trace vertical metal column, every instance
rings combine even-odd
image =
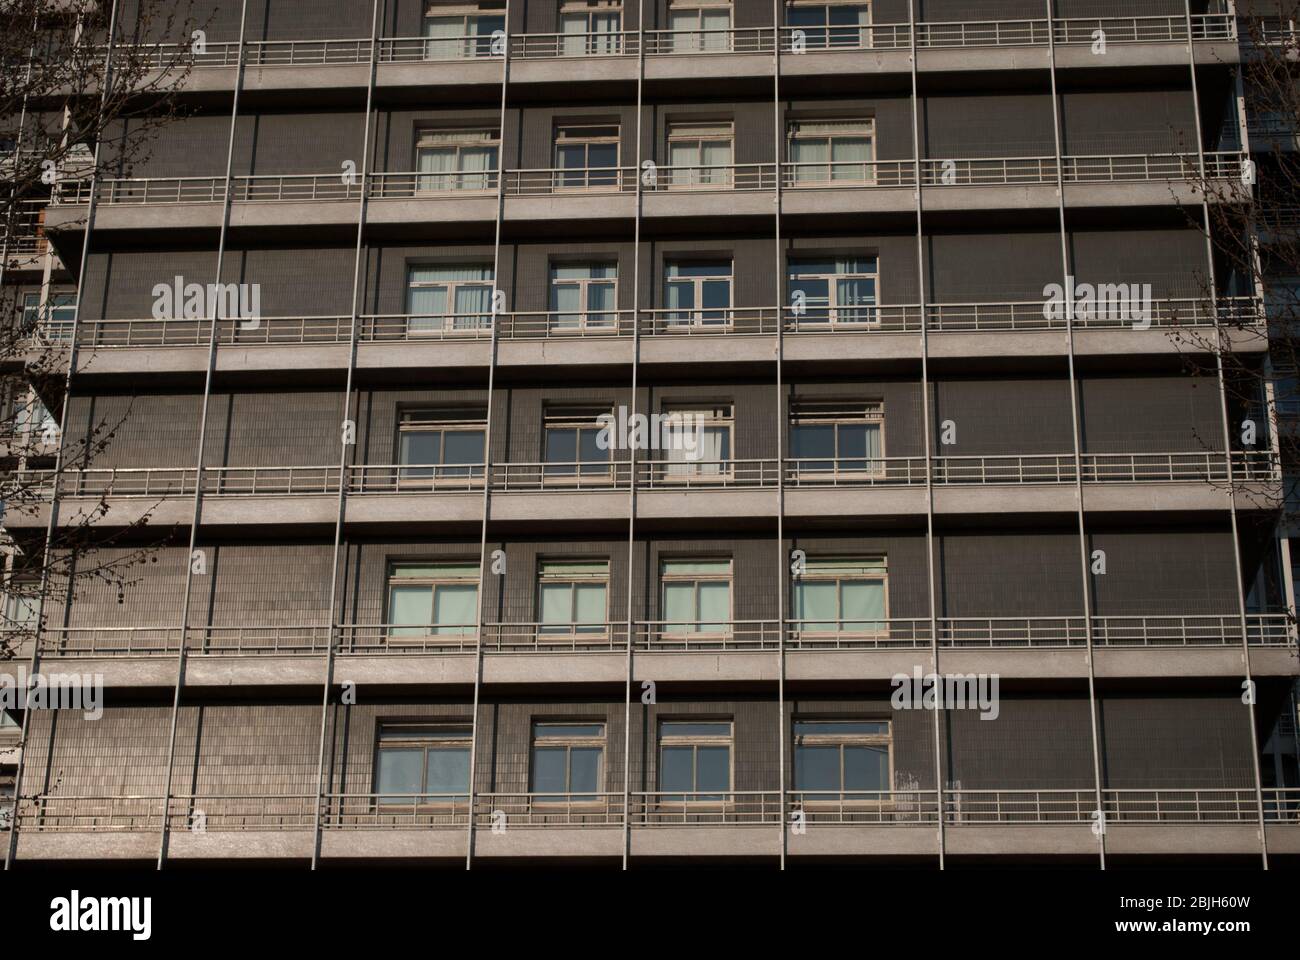
[[[346,502],[349,446],[354,454],[357,443],[355,423],[351,432],[352,443],[348,444],[347,425],[352,407],[352,392],[356,366],[363,256],[368,251],[364,244],[364,231],[368,209],[370,159],[373,151],[371,140],[374,89],[376,82],[380,0],[373,0],[370,45],[370,63],[363,130],[358,217],[355,239],[353,284],[351,292],[349,354],[344,395],[343,420],[340,424],[340,460],[337,478],[338,492],[326,630],[327,642],[313,827],[311,870],[318,868],[322,837],[322,806],[324,802],[326,743],[333,679],[339,570]]]
[[[490,498],[492,470],[493,407],[498,336],[497,294],[500,289],[500,252],[504,213],[506,118],[510,57],[511,0],[506,0],[505,11],[499,137],[500,143],[494,242],[492,300],[491,304],[488,378],[484,454],[482,512],[475,653],[468,796],[466,871],[472,868],[474,841],[479,705],[481,693],[483,653],[482,649],[483,615],[485,597],[486,547],[491,503]]]
[[[787,823],[785,684],[785,645],[786,631],[785,608],[789,561],[784,542],[784,480],[787,426],[783,376],[785,273],[781,230],[783,159],[783,124],[780,98],[781,38],[780,24],[783,6],[781,0],[773,0],[773,69],[774,211],[775,281],[777,299],[776,322],[776,364],[775,403],[777,422],[777,478],[776,505],[778,570],[780,574],[777,588],[778,750],[780,853],[780,869],[785,870],[788,844]]]
[[[633,668],[634,664],[633,641],[633,601],[636,495],[636,447],[629,443],[629,507],[627,564],[626,659],[624,746],[622,870],[628,870],[630,854],[631,735]],[[633,175],[635,179],[633,265],[631,405],[629,423],[636,415],[639,365],[640,293],[640,256],[642,201],[641,175],[643,90],[645,66],[644,33],[644,8],[646,0],[640,0],[638,7],[637,42],[638,58],[635,147]]]
[[[1053,118],[1059,237],[1062,266],[1062,283],[1065,305],[1065,334],[1072,423],[1072,438],[1080,569],[1088,678],[1089,712],[1093,762],[1096,825],[1100,868],[1106,870],[1105,817],[1101,772],[1099,722],[1097,707],[1089,552],[1084,507],[1082,441],[1073,334],[1074,302],[1071,261],[1066,223],[1063,135],[1056,71],[1055,26],[1052,0],[1046,0],[1050,90]]]
[[[164,787],[157,869],[161,870],[165,862],[169,829],[170,798],[180,702],[184,679],[189,614],[193,583],[193,560],[201,521],[204,453],[209,405],[216,364],[220,309],[214,304],[211,326],[194,475],[195,486],[188,551],[184,560],[186,573],[179,630],[177,666]],[[224,186],[222,217],[218,241],[214,282],[220,285],[232,202],[232,164],[240,95],[244,73],[247,0],[242,0],[238,60],[232,96],[232,103]]]
[[[1202,211],[1207,262],[1207,284],[1214,321],[1216,372],[1220,397],[1228,503],[1231,532],[1244,672],[1244,685],[1250,694],[1247,713],[1250,736],[1262,869],[1269,870],[1269,862],[1264,815],[1260,750],[1256,721],[1255,687],[1251,666],[1244,583],[1234,482],[1232,447],[1223,356],[1230,343],[1226,344],[1218,308],[1217,277],[1209,202],[1206,164],[1190,6],[1190,0],[1184,0],[1184,11],[1189,71],[1193,104],[1199,175],[1202,192]]]
[[[34,676],[39,668],[40,645],[47,614],[44,601],[48,591],[50,572],[50,557],[58,524],[59,492],[59,478],[64,467],[64,439],[67,427],[72,384],[77,362],[77,347],[82,308],[82,285],[80,281],[70,334],[68,364],[64,381],[64,396],[53,475],[54,479],[46,531],[41,577],[38,593],[40,613],[29,659],[28,677]],[[80,258],[78,277],[85,278],[95,216],[102,142],[98,137],[94,146],[85,233]],[[4,868],[9,871],[16,853],[19,815],[21,810],[22,784],[28,750],[22,749],[15,772],[12,813],[9,821]],[[113,0],[110,9],[100,104],[102,111],[112,85],[112,60],[114,51],[118,8],[118,0]],[[30,734],[32,710],[24,709],[20,743],[26,748]]]
[[[923,231],[923,197],[919,108],[919,73],[915,1],[908,0],[912,128],[914,149],[913,161],[918,295],[920,326],[920,344],[923,445],[925,464],[927,585],[931,661],[934,674],[939,677],[939,656],[935,560],[932,425],[928,360],[928,304]],[[946,869],[945,787],[943,773],[942,723],[944,718],[944,705],[940,696],[933,713],[935,793],[937,808],[937,839],[939,869]]]

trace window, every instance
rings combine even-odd
[[[600,55],[615,54],[620,51],[621,37],[621,4],[610,0],[564,0],[561,6],[560,27],[563,35],[562,52],[565,56]]]
[[[390,567],[388,586],[388,634],[391,638],[442,636],[464,637],[473,635],[477,627],[479,566],[474,562],[459,561],[443,563],[400,563]]]
[[[787,25],[802,30],[806,49],[845,48],[864,48],[870,46],[870,32],[866,27],[871,23],[871,8],[867,3],[838,0],[787,0],[786,9]]]
[[[379,728],[375,777],[375,791],[381,805],[410,804],[462,803],[468,800],[471,741],[471,724],[467,722],[428,724],[384,724]]]
[[[670,32],[668,39],[670,51],[678,53],[689,52],[713,52],[726,51],[731,48],[731,24],[732,16],[730,0],[681,0],[670,4],[668,24]]]
[[[791,123],[788,130],[788,154],[793,167],[792,181],[797,185],[868,182],[875,179],[874,156],[874,119],[854,119],[850,120],[804,120]]]
[[[670,122],[668,126],[668,155],[669,169],[659,172],[661,184],[667,188],[690,188],[731,186],[733,181],[733,153],[734,129],[731,121],[706,121]]]
[[[39,596],[39,581],[25,581],[4,595],[3,621],[0,625],[0,630],[11,631],[31,631],[38,628],[40,619],[41,603]]]
[[[732,299],[732,263],[728,262],[715,262],[683,262],[669,263],[666,267],[665,292],[666,318],[669,326],[724,327],[730,323]]]
[[[418,131],[416,145],[417,193],[487,190],[496,189],[498,157],[500,138],[498,128],[427,130]]]
[[[793,724],[794,746],[794,790],[804,793],[805,801],[840,800],[842,793],[860,791],[876,793],[892,791],[891,752],[891,724],[887,721],[848,719],[796,719]],[[876,796],[862,799],[881,799]]]
[[[71,337],[73,323],[75,319],[77,298],[75,293],[49,293],[42,310],[40,293],[32,293],[24,294],[22,308],[22,328],[24,333],[31,334],[39,331],[48,340],[64,340]]]
[[[610,479],[611,473],[609,445],[602,450],[597,440],[604,427],[598,422],[598,417],[612,413],[610,406],[581,408],[571,407],[552,408],[546,412],[544,427],[544,474],[547,479],[571,478],[571,482],[580,482],[582,478]]]
[[[427,488],[441,480],[462,480],[466,478],[482,478],[484,474],[485,454],[486,410],[480,409],[412,410],[402,412],[398,434],[398,487]]]
[[[866,258],[841,257],[835,258],[791,260],[788,269],[787,299],[795,328],[824,329],[828,326],[872,324],[878,323],[877,301],[878,283],[878,261],[875,257]]]
[[[662,454],[668,462],[665,475],[669,479],[689,479],[730,476],[732,472],[732,435],[734,423],[734,407],[730,404],[720,404],[715,406],[665,407],[663,412],[666,416],[664,435],[666,449]]]
[[[615,124],[571,125],[557,128],[555,134],[555,149],[556,187],[578,189],[616,185],[619,179],[619,126]]]
[[[13,814],[15,786],[15,777],[6,775],[0,775],[0,830],[8,830]]]
[[[539,612],[539,633],[543,635],[580,635],[603,634],[607,631],[607,602],[609,578],[609,562],[605,560],[542,561],[540,568],[538,596]]]
[[[804,572],[794,581],[792,610],[794,617],[794,629],[803,634],[881,634],[886,630],[887,610],[887,569],[884,557],[807,559]]]
[[[791,411],[790,452],[800,479],[848,479],[880,476],[884,474],[883,412],[881,403],[873,401],[820,400],[798,402]]]
[[[424,24],[425,58],[431,60],[443,60],[493,56],[492,34],[505,31],[505,0],[486,0],[479,3],[432,3],[428,7]]]
[[[551,330],[560,331],[610,330],[616,325],[617,283],[617,265],[613,263],[588,263],[584,264],[552,264],[551,269],[550,294]]]
[[[408,268],[407,309],[407,329],[409,334],[430,336],[467,331],[489,330],[492,322],[493,268],[491,264],[468,264],[464,265],[419,265]]]
[[[673,720],[661,722],[659,730],[659,782],[663,800],[671,802],[724,802],[731,790],[731,761],[733,734],[732,721],[701,721]]]
[[[534,722],[530,787],[530,792],[537,794],[566,794],[565,802],[597,802],[601,791],[605,725],[598,722],[547,722]]]
[[[731,589],[732,577],[731,560],[671,560],[661,563],[663,635],[703,634],[730,634],[732,629]]]

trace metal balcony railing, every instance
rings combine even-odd
[[[783,821],[779,791],[741,791],[727,790],[714,792],[703,791],[683,792],[651,791],[631,793],[629,819],[632,824],[642,826],[701,826],[778,824]]]
[[[938,824],[939,800],[935,790],[849,791],[794,790],[787,793],[787,808],[790,815],[799,815],[807,825],[899,825]]]
[[[768,191],[776,189],[776,163],[660,166],[649,172],[630,167],[505,170],[504,193],[509,197],[587,195],[635,192],[639,175],[646,191],[667,193]],[[1193,153],[1072,156],[1061,157],[1063,179],[1070,183],[1100,183],[1201,181],[1200,155]],[[999,158],[926,158],[921,161],[922,184],[928,187],[1048,184],[1057,182],[1056,157],[1003,157]],[[437,172],[374,172],[365,177],[369,197],[376,199],[493,199],[497,193],[500,170]],[[866,189],[913,186],[915,165],[909,160],[784,163],[780,165],[783,185],[789,189]],[[358,199],[362,189],[362,177],[349,180],[333,173],[241,176],[231,178],[231,200],[236,202],[329,201]],[[224,202],[227,184],[223,177],[104,178],[96,182],[99,203],[166,205]],[[1245,155],[1239,152],[1205,152],[1205,179],[1239,180]],[[55,184],[51,204],[88,204],[91,180],[68,178]]]
[[[192,831],[196,833],[244,831],[297,831],[314,829],[317,797],[313,794],[254,795],[208,794],[204,795],[172,796],[168,802],[168,827],[175,832]]]
[[[661,490],[775,487],[780,469],[790,486],[866,488],[885,485],[918,485],[926,482],[924,457],[869,458],[709,459],[684,458],[665,460],[637,460],[635,469],[638,488]],[[348,490],[355,494],[434,494],[482,490],[486,469],[495,492],[571,492],[577,490],[626,490],[634,469],[627,460],[493,463],[488,471],[484,464],[409,465],[377,464],[349,465],[346,470]],[[1276,455],[1268,450],[1231,452],[1231,476],[1222,451],[1179,453],[1085,453],[1081,457],[1084,483],[1267,483],[1280,479]],[[946,486],[1052,484],[1075,482],[1075,456],[1064,454],[939,456],[931,458],[933,483]],[[194,493],[196,470],[178,467],[132,468],[63,469],[58,477],[59,497],[167,498]],[[205,467],[202,488],[208,496],[286,496],[336,493],[338,489],[338,466],[290,466],[282,467]],[[30,493],[52,496],[55,477],[53,470],[14,471],[10,482]]]
[[[469,797],[465,794],[438,793],[406,794],[326,793],[322,799],[322,829],[337,830],[370,829],[436,829],[442,827],[466,827],[469,821]]]
[[[463,654],[475,652],[513,654],[596,653],[627,651],[628,630],[625,620],[597,623],[483,622],[480,634],[476,623],[412,626],[408,624],[337,624],[333,629],[335,649],[340,656]],[[1241,619],[1236,613],[1196,615],[1159,614],[1092,617],[1093,645],[1099,648],[1229,648],[1241,646]],[[939,647],[953,649],[1052,649],[1085,647],[1087,636],[1083,616],[943,617],[936,618]],[[657,620],[634,620],[631,633],[634,649],[649,652],[757,652],[778,650],[781,641],[776,620],[739,619],[714,622],[682,623]],[[785,620],[785,649],[801,651],[872,650],[927,648],[931,645],[930,620],[925,617],[888,617],[875,620]],[[331,628],[324,624],[191,625],[184,633],[189,655],[270,657],[323,655],[330,641]],[[40,645],[43,657],[130,658],[173,657],[178,653],[181,630],[173,625],[130,627],[46,627]],[[1280,647],[1292,644],[1292,621],[1286,613],[1271,613],[1246,616],[1246,637],[1249,647]]]
[[[775,334],[778,313],[790,334],[900,333],[921,331],[921,307],[913,304],[876,304],[841,308],[739,307],[687,309],[654,308],[640,311],[640,334],[649,337],[751,336]],[[497,336],[504,340],[632,337],[633,311],[618,309],[586,311],[521,311],[496,313]],[[1066,321],[1041,300],[1010,302],[928,304],[925,309],[929,331],[954,332],[1065,329]],[[78,343],[97,348],[207,346],[212,335],[210,319],[82,319],[78,326]],[[217,322],[218,344],[259,345],[347,343],[353,334],[351,317],[339,316],[264,316],[248,321],[222,319]],[[492,334],[492,313],[454,314],[361,314],[357,319],[357,341],[364,342],[488,339]],[[1214,308],[1206,298],[1190,298],[1153,298],[1150,303],[1150,327],[1159,329],[1213,326]],[[1216,300],[1220,323],[1244,327],[1264,325],[1262,303],[1255,297],[1221,297]],[[1080,308],[1073,320],[1074,327],[1126,329],[1142,326],[1147,318],[1113,316],[1103,309],[1090,313]]]
[[[476,794],[474,808],[475,823],[487,829],[500,821],[503,814],[508,828],[526,827],[621,827],[624,822],[622,792],[596,791],[591,793],[491,792]]]
[[[637,621],[633,627],[633,643],[636,650],[682,652],[751,652],[777,650],[780,645],[780,629],[776,620],[734,620],[728,621],[687,623],[659,621]]]
[[[427,830],[468,825],[470,799],[465,793],[342,793],[312,794],[215,794],[172,796],[167,803],[167,824],[173,831],[215,832],[300,831],[313,829],[318,808],[323,830]],[[975,789],[871,791],[791,790],[786,793],[786,817],[798,814],[807,825],[854,826],[937,824],[940,810],[947,824],[981,826],[1056,825],[1090,826],[1098,821],[1097,794],[1093,788],[1019,789]],[[1193,826],[1258,823],[1260,799],[1253,788],[1103,788],[1101,812],[1107,825]],[[626,822],[637,827],[780,825],[783,820],[779,790],[720,791],[640,791],[629,794]],[[162,830],[162,796],[65,796],[41,794],[21,797],[16,804],[19,830],[38,833],[153,832]],[[507,827],[620,827],[625,823],[623,794],[614,790],[585,793],[489,792],[474,794],[474,823],[486,829],[504,820]],[[1270,824],[1300,826],[1300,788],[1265,788],[1262,792],[1264,820]]]
[[[911,43],[911,30],[907,23],[875,23],[861,26],[724,28],[707,30],[647,31],[646,53],[658,56],[681,54],[771,53],[774,33],[779,34],[784,52],[907,49]],[[1048,38],[1047,19],[993,21],[925,22],[917,23],[917,46],[930,48],[1046,45]],[[1052,19],[1056,44],[1092,44],[1096,30],[1105,31],[1107,43],[1186,42],[1189,33],[1183,15]],[[510,34],[509,41],[511,59],[599,58],[637,55],[639,34],[629,30],[611,32]],[[247,40],[244,59],[248,66],[338,65],[367,63],[371,55],[369,38],[336,38],[316,40]],[[498,36],[470,34],[446,37],[383,37],[378,40],[377,57],[381,63],[449,62],[476,59],[499,59],[504,49]],[[180,65],[203,67],[233,66],[239,62],[239,42],[209,41],[200,54],[189,44],[157,44],[141,49],[144,62],[158,68]],[[1191,36],[1195,41],[1226,41],[1237,37],[1235,18],[1230,14],[1193,14]],[[1281,20],[1264,22],[1264,42],[1281,43],[1295,38],[1295,27]]]

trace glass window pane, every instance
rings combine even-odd
[[[699,585],[699,618],[701,629],[707,632],[718,632],[730,619],[730,584],[726,582],[704,582]]]
[[[690,746],[666,746],[661,750],[660,773],[660,789],[664,791],[693,791],[693,756],[694,748]]]
[[[852,790],[885,791],[891,789],[888,779],[889,774],[888,751],[883,747],[859,746],[844,746],[844,767],[845,789]]]
[[[559,738],[590,737],[603,736],[604,728],[603,724],[597,723],[547,723],[534,725],[534,739]]]
[[[483,453],[484,435],[482,431],[450,431],[444,434],[444,464],[483,464]]]
[[[400,446],[400,463],[404,465],[409,464],[422,464],[433,465],[439,463],[440,439],[440,434],[436,432],[423,432],[405,431],[401,433]]]
[[[423,769],[423,749],[383,749],[379,751],[378,770],[376,776],[376,792],[381,795],[398,794],[418,794],[421,790],[421,781]]]
[[[884,594],[884,584],[880,581],[846,581],[841,584],[843,611],[844,629],[859,630],[882,630],[883,626],[885,601]]]
[[[470,753],[468,747],[432,749],[428,751],[425,793],[467,794],[469,782],[469,767]]]
[[[391,624],[402,625],[419,625],[411,628],[391,630],[394,636],[420,636],[425,634],[432,617],[432,589],[428,586],[406,585],[395,585],[390,586],[390,599],[389,616]]]
[[[794,725],[795,736],[816,735],[840,735],[844,736],[865,735],[889,735],[889,723],[881,721],[828,720],[826,721],[796,721]]]
[[[661,724],[661,737],[668,737],[723,736],[730,737],[733,725],[728,721],[666,721]]]
[[[697,791],[729,791],[731,787],[730,778],[730,747],[723,745],[715,746],[699,746],[696,751],[697,775]]]
[[[795,747],[795,788],[802,791],[813,790],[840,791],[839,746],[810,746],[800,745]]]
[[[570,428],[552,428],[546,430],[545,441],[545,461],[549,464],[571,464],[577,460],[577,430]],[[563,472],[573,472],[569,469],[562,471],[547,470],[548,473]]]
[[[801,581],[795,585],[795,619],[805,621],[801,629],[827,631],[836,629],[838,619],[837,602],[837,583],[826,581]]]
[[[603,628],[606,612],[606,586],[602,584],[580,584],[575,587],[576,601],[576,623],[593,626],[598,629]]]
[[[695,618],[694,606],[695,594],[693,583],[667,583],[664,588],[664,606],[663,617],[666,622],[665,629],[678,632],[691,628]]]
[[[460,584],[454,585],[438,584],[434,590],[434,602],[433,621],[436,625],[435,634],[467,635],[475,632],[477,616],[477,584]]]
[[[599,775],[602,750],[600,747],[573,747],[570,752],[570,778],[569,791],[576,793],[594,793],[600,791]]]
[[[572,613],[571,607],[572,589],[570,584],[541,584],[541,619],[544,624],[570,624]]]
[[[541,793],[566,793],[566,771],[567,747],[534,747],[532,769],[532,792]]]

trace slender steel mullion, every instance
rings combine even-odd
[[[345,516],[349,446],[355,452],[357,438],[354,422],[349,445],[347,425],[352,409],[352,394],[356,365],[362,269],[364,245],[364,231],[368,209],[369,167],[372,149],[371,138],[374,93],[376,81],[380,0],[374,0],[372,8],[372,32],[370,40],[370,62],[363,133],[360,190],[354,257],[354,275],[352,288],[348,366],[344,394],[344,422],[340,424],[341,436],[336,522],[335,526],[326,632],[327,645],[324,677],[312,848],[311,869],[318,868],[322,838],[322,809],[325,791],[324,777],[330,697],[333,682],[336,627],[335,608],[337,601],[340,557]]]
[[[1207,262],[1207,284],[1214,324],[1216,372],[1220,400],[1229,513],[1231,532],[1245,686],[1251,697],[1246,704],[1251,746],[1258,830],[1262,870],[1270,869],[1266,833],[1259,743],[1256,722],[1255,684],[1251,667],[1245,592],[1233,471],[1233,461],[1226,381],[1223,354],[1231,345],[1226,343],[1218,307],[1217,278],[1206,172],[1204,134],[1201,117],[1194,43],[1191,30],[1190,0],[1184,0],[1184,14],[1187,32],[1188,67],[1190,76],[1202,197],[1201,203]]]
[[[631,718],[634,657],[633,652],[633,597],[636,501],[636,446],[629,444],[629,507],[627,564],[626,661],[624,744],[622,870],[628,870],[630,855]],[[644,50],[644,0],[638,4],[637,42],[638,65],[635,121],[636,125],[633,175],[635,183],[634,212],[633,277],[631,404],[629,423],[636,413],[637,401],[639,356],[640,254],[642,203],[641,163],[645,57]]]
[[[785,599],[788,588],[788,560],[784,539],[784,480],[787,417],[783,383],[784,309],[786,278],[782,245],[781,218],[784,132],[780,96],[782,0],[773,0],[773,51],[774,227],[776,308],[776,341],[775,402],[777,419],[776,500],[778,581],[777,600],[778,765],[779,785],[780,869],[785,870],[788,844],[787,821],[785,687]]]
[[[185,559],[185,576],[179,632],[174,697],[169,736],[167,764],[165,773],[159,847],[156,868],[161,871],[165,863],[169,830],[170,797],[181,695],[183,686],[187,644],[188,620],[193,590],[193,561],[201,521],[204,459],[208,413],[216,364],[220,308],[215,303],[211,324],[194,475],[195,485],[188,550]],[[220,284],[232,202],[232,179],[233,159],[240,95],[244,74],[245,37],[247,18],[247,0],[242,0],[238,63],[233,90],[221,222],[216,255],[215,283]]]
[[[505,143],[510,56],[511,0],[505,0],[505,10],[500,110],[498,179],[495,223],[486,410],[482,510],[476,634],[475,639],[467,825],[466,870],[471,870],[473,861],[479,706],[482,681],[484,606],[485,602],[486,548],[491,505],[493,409],[498,338],[497,292],[500,288],[500,257],[505,203],[506,159]]]
[[[920,320],[920,344],[923,445],[925,462],[927,589],[932,669],[937,679],[939,673],[939,661],[934,534],[934,502],[932,458],[932,419],[928,362],[927,288],[924,249],[920,122],[919,117],[919,77],[917,35],[914,0],[908,0],[912,131],[914,146],[914,182],[918,297]],[[941,870],[946,869],[946,829],[944,819],[943,743],[941,733],[945,705],[940,697],[933,712],[935,781],[936,785],[938,863]]]
[[[97,137],[94,145],[85,234],[80,255],[78,291],[70,334],[68,365],[64,380],[64,394],[53,476],[53,482],[38,595],[40,611],[29,661],[28,678],[34,677],[39,668],[41,640],[47,615],[45,600],[49,587],[51,556],[58,524],[60,475],[64,467],[64,439],[67,427],[72,385],[78,357],[77,345],[82,304],[81,283],[86,273],[96,211],[102,137]],[[23,746],[16,765],[12,809],[8,829],[4,868],[9,871],[16,853],[19,814],[21,810],[21,794],[32,712],[24,708],[20,742]],[[102,113],[112,84],[112,62],[119,0],[113,0],[110,10],[102,87],[100,94],[100,108]],[[82,42],[84,19],[78,28],[77,43]],[[75,572],[69,569],[69,578]]]
[[[1048,25],[1049,72],[1053,119],[1059,235],[1065,312],[1066,350],[1071,409],[1077,521],[1088,688],[1099,860],[1099,869],[1106,870],[1105,812],[1102,788],[1099,725],[1097,705],[1089,555],[1084,507],[1083,470],[1081,428],[1073,333],[1074,309],[1074,292],[1071,280],[1071,262],[1066,224],[1063,142],[1057,79],[1053,1],[1045,0]]]

